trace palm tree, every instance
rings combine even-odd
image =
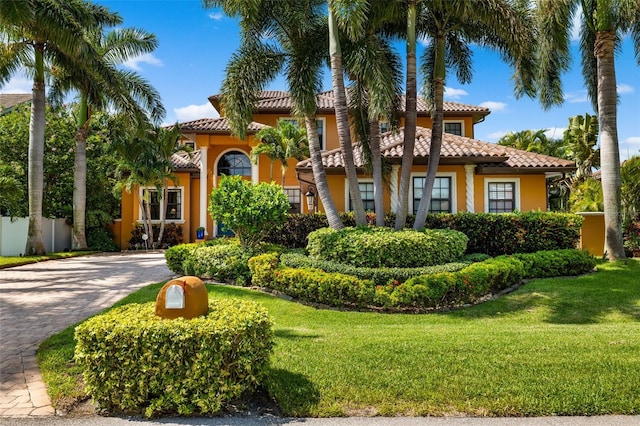
[[[261,141],[258,145],[252,149],[250,156],[253,164],[257,164],[260,155],[265,155],[271,160],[270,169],[270,180],[273,181],[273,164],[276,160],[280,162],[282,175],[280,185],[284,187],[286,173],[288,169],[288,159],[293,158],[300,161],[309,156],[309,149],[306,134],[306,130],[286,120],[279,120],[277,128],[269,127],[263,128],[255,135],[255,139]]]
[[[605,232],[605,252],[611,260],[621,259],[625,258],[622,231],[620,159],[617,132],[617,99],[614,55],[621,36],[627,33],[631,35],[639,65],[640,56],[640,3],[634,0],[568,0],[561,2],[553,0],[539,0],[537,9],[539,13],[539,27],[538,42],[539,50],[538,61],[540,65],[539,82],[543,104],[549,104],[548,99],[562,100],[562,89],[559,82],[558,76],[570,66],[570,33],[572,25],[572,16],[577,12],[578,7],[582,7],[581,22],[581,38],[580,45],[582,69],[588,94],[598,115],[600,130],[599,134],[601,151],[601,177],[604,202]]]
[[[634,156],[623,162],[621,166],[621,189],[623,213],[623,221],[627,222],[635,218],[640,216],[640,156]]]
[[[148,121],[147,112],[152,120],[157,121],[161,120],[165,113],[159,93],[135,72],[127,71],[117,68],[127,60],[144,53],[152,52],[157,46],[157,38],[153,35],[137,29],[118,29],[105,34],[102,29],[87,31],[87,37],[103,62],[99,68],[88,73],[86,68],[75,68],[73,63],[65,61],[56,69],[55,78],[50,97],[61,103],[65,94],[71,91],[78,91],[80,98],[78,105],[74,176],[72,249],[77,250],[87,249],[85,232],[87,167],[86,160],[86,142],[89,132],[92,113],[98,110],[103,110],[110,106],[116,110],[126,112],[125,116],[130,118],[130,126],[135,127]]]
[[[96,57],[96,53],[88,43],[84,43],[86,28],[120,24],[119,16],[111,13],[104,7],[79,0],[31,0],[27,1],[0,1],[0,37],[3,42],[0,46],[0,83],[6,82],[14,72],[26,67],[33,76],[29,149],[28,183],[29,189],[29,227],[25,255],[44,254],[45,250],[42,234],[43,164],[45,117],[45,84],[46,64],[56,64],[60,58],[65,57],[79,67]]]
[[[242,35],[242,45],[232,57],[227,67],[225,79],[222,86],[222,103],[233,133],[241,138],[245,137],[248,124],[252,120],[253,108],[259,94],[280,72],[284,71],[293,103],[293,115],[304,118],[309,144],[311,161],[317,192],[323,205],[330,226],[337,230],[344,226],[331,196],[322,160],[316,121],[316,95],[321,89],[321,74],[326,58],[328,34],[323,0],[309,0],[303,4],[287,1],[261,2],[226,0],[203,0],[205,7],[220,6],[227,15],[239,17]]]
[[[423,67],[428,97],[433,99],[432,120],[432,137],[427,168],[427,173],[420,203],[418,207],[414,225],[415,230],[424,227],[437,171],[442,143],[443,123],[443,97],[447,65],[456,70],[459,81],[465,83],[471,81],[471,52],[468,45],[474,43],[497,50],[503,59],[514,67],[514,75],[516,96],[535,95],[533,56],[529,45],[534,38],[531,14],[523,5],[506,0],[499,0],[483,2],[471,2],[463,0],[434,0],[425,2],[420,10],[419,23],[421,33],[432,40],[427,48],[423,60]]]
[[[596,148],[598,135],[598,121],[596,116],[592,116],[587,113],[585,116],[580,115],[574,116],[569,119],[569,126],[564,133],[564,141],[568,151],[568,157],[576,162],[577,169],[575,173],[575,178],[580,181],[592,176],[592,168],[600,168],[600,150]]]

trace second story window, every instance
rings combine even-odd
[[[463,135],[462,128],[462,122],[445,122],[444,125],[444,132],[447,133],[456,135],[461,136]]]

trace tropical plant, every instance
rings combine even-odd
[[[576,162],[576,167],[575,178],[579,181],[591,176],[594,168],[600,168],[600,150],[597,146],[598,136],[598,121],[597,117],[586,113],[585,116],[580,115],[574,116],[569,118],[569,125],[567,129],[564,133],[564,143],[567,149],[567,156]]]
[[[23,195],[22,189],[18,178],[21,170],[14,165],[8,164],[2,164],[0,161],[0,216],[12,214]]]
[[[414,224],[414,230],[424,227],[430,203],[432,190],[437,171],[442,143],[443,123],[443,98],[447,66],[455,70],[458,80],[464,83],[470,81],[472,76],[470,43],[476,43],[496,50],[506,62],[514,68],[515,93],[518,98],[525,94],[531,96],[535,95],[534,73],[534,63],[530,41],[534,39],[531,15],[524,4],[505,0],[499,0],[488,2],[471,2],[463,0],[425,1],[419,11],[418,23],[421,35],[429,37],[431,41],[424,54],[422,67],[426,80],[427,97],[433,99],[432,116],[432,133],[426,177]]]
[[[623,162],[621,166],[621,190],[623,214],[624,221],[627,222],[632,218],[640,216],[640,156],[634,156]]]
[[[640,3],[633,0],[569,0],[561,2],[554,0],[539,0],[537,6],[539,19],[538,42],[538,84],[543,105],[562,100],[562,90],[558,76],[569,68],[571,55],[570,48],[570,35],[573,25],[573,16],[581,6],[580,46],[582,70],[589,97],[598,116],[601,157],[601,177],[604,201],[605,233],[605,251],[610,260],[617,260],[625,257],[622,234],[620,158],[617,131],[617,94],[614,58],[620,38],[625,34],[630,34],[636,53],[636,60],[640,63]]]
[[[604,208],[604,203],[603,198],[601,181],[592,177],[588,177],[578,181],[575,181],[572,186],[569,198],[570,212],[602,212]]]
[[[257,164],[260,155],[266,155],[270,160],[270,167],[269,180],[273,181],[273,165],[275,161],[280,161],[282,175],[280,184],[284,187],[286,173],[288,169],[288,163],[289,159],[294,158],[299,161],[303,160],[309,156],[309,152],[308,141],[306,135],[306,129],[298,126],[287,120],[279,120],[276,128],[270,127],[266,127],[262,129],[255,135],[255,139],[260,141],[258,145],[251,150],[250,158],[253,164]]]
[[[91,27],[98,28],[104,25],[114,25],[120,23],[120,18],[102,6],[79,0],[32,0],[28,1],[0,1],[0,38],[3,42],[0,46],[0,83],[4,83],[17,71],[26,67],[33,77],[31,124],[29,140],[29,165],[28,170],[29,192],[29,227],[25,255],[45,254],[45,249],[42,234],[43,166],[45,119],[45,77],[48,65],[58,65],[63,58],[79,68],[87,67],[87,63],[95,64],[97,54],[91,45],[85,38],[86,30]]]
[[[525,130],[514,132],[509,132],[500,139],[497,143],[498,145],[510,147],[517,149],[561,158],[565,158],[565,148],[561,139],[551,139],[547,137],[545,133],[548,129],[540,129],[538,130]]]
[[[331,227],[339,230],[343,225],[330,193],[325,170],[323,166],[316,121],[316,96],[320,89],[322,68],[326,58],[328,34],[323,0],[312,0],[302,3],[286,1],[260,2],[240,2],[233,0],[203,0],[205,7],[220,6],[226,15],[240,18],[242,44],[232,57],[226,69],[226,76],[222,85],[222,103],[233,133],[241,138],[245,137],[248,124],[252,121],[253,107],[260,93],[281,71],[285,71],[286,80],[293,103],[293,112],[295,116],[303,118],[306,127],[315,184]]]
[[[135,72],[123,70],[117,67],[130,58],[153,51],[157,46],[157,38],[153,35],[137,29],[118,29],[105,33],[103,28],[86,30],[87,41],[92,45],[102,62],[100,66],[88,71],[86,66],[79,68],[74,62],[62,59],[60,64],[53,73],[55,78],[52,88],[50,98],[59,102],[63,101],[67,93],[76,91],[79,95],[76,118],[77,120],[74,173],[72,249],[79,250],[87,249],[85,226],[87,165],[86,146],[92,116],[95,111],[104,110],[109,107],[126,113],[122,116],[131,118],[130,126],[135,127],[148,121],[147,113],[154,121],[161,120],[165,113],[159,93]]]

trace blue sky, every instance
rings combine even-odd
[[[119,13],[124,19],[124,26],[142,28],[157,35],[160,47],[153,53],[129,62],[127,66],[137,71],[154,85],[161,95],[167,111],[166,124],[217,116],[206,97],[219,92],[227,62],[240,43],[237,21],[226,16],[218,9],[203,9],[200,0],[93,0]],[[581,74],[576,40],[573,44],[575,54],[571,69],[563,77],[565,104],[543,111],[538,101],[527,98],[516,100],[510,79],[511,71],[492,51],[475,50],[473,62],[474,72],[472,82],[466,85],[459,84],[453,75],[447,80],[445,98],[457,102],[488,107],[492,111],[484,122],[477,125],[475,138],[493,143],[509,131],[549,129],[549,136],[560,138],[570,116],[588,113],[593,115],[593,110],[587,98]],[[619,101],[618,112],[618,131],[621,159],[640,153],[640,69],[635,62],[630,40],[626,36],[616,61]],[[4,93],[30,92],[31,84],[26,77],[17,76],[0,89]],[[287,90],[281,78],[267,88],[274,90]],[[324,89],[330,89],[330,76],[327,70]]]

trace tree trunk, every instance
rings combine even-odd
[[[374,191],[374,207],[376,215],[376,226],[385,227],[385,214],[383,202],[383,181],[382,160],[380,148],[380,137],[379,120],[371,120],[369,124],[370,140],[372,163],[372,168]]]
[[[601,159],[601,177],[604,205],[605,235],[605,245],[604,249],[610,260],[625,259],[622,234],[621,195],[620,160],[617,131],[617,95],[614,56],[615,46],[615,31],[600,31],[596,33],[595,54],[597,61],[597,94],[600,129]]]
[[[160,201],[160,210],[159,214],[160,224],[159,235],[157,241],[156,248],[162,248],[162,240],[164,232],[166,219],[166,212],[168,204],[168,187],[167,182],[163,182],[163,195]]]
[[[355,218],[356,225],[363,226],[367,224],[366,217],[362,201],[354,159],[353,150],[350,132],[349,120],[343,74],[342,58],[337,25],[332,9],[332,2],[329,3],[329,34],[330,56],[331,72],[334,96],[334,103],[339,141],[342,153],[349,190],[350,198]]]
[[[398,209],[396,216],[395,229],[400,230],[405,227],[408,210],[408,201],[411,182],[411,175],[413,163],[413,152],[415,144],[416,123],[417,115],[416,109],[417,97],[416,41],[416,4],[415,0],[409,0],[407,7],[407,33],[406,50],[407,56],[406,99],[402,167],[399,192]]]
[[[434,82],[434,111],[432,117],[432,126],[430,147],[426,178],[425,179],[421,200],[419,204],[413,228],[417,230],[424,228],[430,204],[432,192],[438,168],[442,143],[443,133],[443,100],[445,73],[445,42],[444,35],[433,41],[436,43],[435,66],[433,78]]]
[[[28,235],[25,250],[25,255],[43,255],[46,251],[44,244],[42,231],[43,173],[44,147],[45,117],[45,93],[44,70],[44,44],[38,43],[34,47],[35,55],[35,72],[32,96],[28,160],[28,187],[29,209],[29,222]]]
[[[323,204],[329,225],[331,228],[336,230],[344,228],[344,225],[335,206],[330,192],[324,167],[323,165],[315,117],[305,116],[305,125],[307,130],[313,174],[316,187],[317,195]]]
[[[74,177],[73,200],[73,220],[72,243],[72,250],[87,250],[86,233],[86,185],[87,173],[86,142],[88,135],[89,114],[86,94],[82,93],[80,101],[76,133],[75,138]]]

